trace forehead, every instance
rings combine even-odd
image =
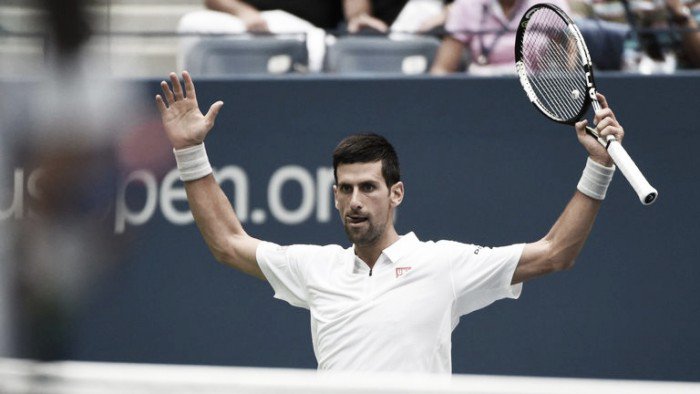
[[[358,183],[372,181],[381,183],[385,181],[382,174],[382,161],[375,161],[377,162],[361,163],[341,164],[336,168],[337,182],[340,183]]]

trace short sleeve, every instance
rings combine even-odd
[[[444,246],[450,249],[451,263],[451,276],[455,297],[455,306],[454,311],[457,316],[461,316],[485,307],[502,298],[519,298],[522,288],[522,284],[510,285],[525,244],[517,244],[508,246],[491,248],[453,242],[447,242]]]
[[[311,252],[310,249],[315,247],[310,245],[302,245],[282,246],[268,242],[261,242],[257,248],[256,253],[256,258],[259,266],[264,275],[275,291],[274,297],[285,301],[294,306],[308,309],[308,294],[306,290],[304,266],[305,256],[309,256]]]

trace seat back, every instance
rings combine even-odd
[[[345,36],[337,39],[335,43],[327,48],[324,68],[327,72],[347,74],[383,73],[392,74],[421,74],[427,72],[435,57],[436,52],[440,44],[439,40],[433,37],[415,36],[403,37],[399,40],[386,37]]]
[[[305,41],[299,39],[268,36],[225,37],[203,38],[191,47],[184,56],[184,67],[196,76],[222,76],[260,74],[283,74],[306,70],[308,63],[308,54]]]

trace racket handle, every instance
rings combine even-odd
[[[627,152],[618,141],[614,140],[609,142],[607,150],[614,161],[635,191],[643,205],[649,205],[656,201],[658,194],[657,190],[651,186]]]

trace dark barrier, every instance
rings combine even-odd
[[[480,244],[498,245],[537,240],[545,234],[572,195],[586,159],[572,128],[549,122],[529,104],[516,79],[322,79],[198,81],[199,103],[204,109],[218,98],[226,102],[207,144],[210,159],[251,235],[279,243],[347,243],[332,204],[330,153],[341,137],[360,130],[385,134],[395,145],[401,158],[406,197],[397,218],[399,232],[415,231],[422,240],[451,239]],[[698,171],[700,167],[697,94],[700,87],[699,76],[645,77],[606,75],[598,81],[627,131],[625,146],[660,193],[658,203],[644,208],[620,173],[616,175],[591,236],[573,270],[527,283],[519,301],[503,301],[463,318],[453,335],[453,372],[470,373],[648,379],[700,380],[700,272],[697,245],[700,229]],[[128,257],[109,281],[104,283],[72,330],[71,357],[84,360],[217,364],[315,368],[307,312],[273,299],[270,286],[214,262],[186,211],[175,172],[162,175],[149,170],[133,170],[115,216],[115,234],[129,243]],[[156,81],[144,83],[150,97],[158,92]],[[168,148],[154,145],[154,152]]]

